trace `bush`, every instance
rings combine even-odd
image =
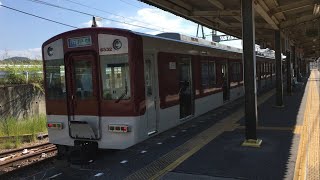
[[[26,67],[13,64],[8,64],[4,67],[0,68],[0,71],[3,71],[7,73],[5,78],[1,79],[0,80],[0,85],[3,84],[3,85],[14,84],[27,84],[25,83],[39,84],[42,88],[43,86],[43,81],[42,66],[38,64],[35,64],[35,66],[30,66]],[[28,72],[28,82],[27,79],[26,72]]]

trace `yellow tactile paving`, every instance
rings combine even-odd
[[[319,106],[320,102],[319,99],[320,93],[318,85],[315,80],[320,80],[319,72],[314,70],[311,74],[308,89],[308,95],[306,105],[304,121],[303,126],[301,132],[302,132],[297,161],[296,166],[296,171],[294,179],[301,180],[320,180],[320,165],[319,158],[320,144],[319,140],[320,132],[320,110]]]
[[[314,70],[311,76],[311,79],[313,79],[310,84],[310,87],[309,92],[311,97],[310,101],[309,112],[307,115],[308,121],[307,120],[308,140],[307,151],[306,156],[307,154],[306,171],[306,179],[311,180],[319,180],[320,178],[320,170],[319,153],[320,149],[319,138],[320,134],[319,119],[320,118],[319,113],[320,102],[319,99],[319,89],[318,85],[315,80],[320,80],[319,77],[319,72]]]

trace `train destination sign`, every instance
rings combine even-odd
[[[70,38],[68,40],[68,47],[71,48],[83,47],[87,46],[91,46],[92,44],[91,36],[82,36],[84,37],[80,37]]]

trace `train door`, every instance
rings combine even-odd
[[[84,55],[70,54],[66,60],[67,68],[67,73],[68,103],[69,125],[69,133],[72,138],[83,139],[100,139],[100,130],[99,103],[98,99],[99,95],[97,82],[97,76],[96,57],[93,55]]]
[[[223,63],[225,64],[222,64],[221,69],[222,77],[222,81],[223,97],[223,101],[228,101],[230,98],[230,91],[229,76],[228,67],[227,63]]]
[[[194,114],[194,105],[193,90],[192,77],[192,73],[191,58],[181,58],[179,62],[180,73],[179,78],[180,82],[179,86],[180,86],[179,94],[180,104],[180,119],[184,119]]]
[[[157,93],[155,85],[156,85],[155,80],[155,68],[154,55],[149,54],[144,57],[145,82],[146,102],[146,115],[147,121],[148,135],[150,135],[156,132],[157,132],[157,110],[156,103]]]

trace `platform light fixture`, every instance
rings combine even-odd
[[[320,3],[316,3],[314,6],[313,13],[314,16],[316,16],[320,15]]]

